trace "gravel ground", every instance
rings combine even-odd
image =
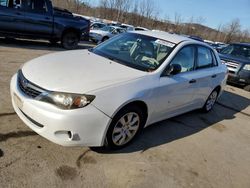
[[[58,46],[50,46],[45,42],[41,41],[37,42],[20,40],[8,41],[0,39],[0,187],[103,187],[141,187],[146,188],[157,187],[176,187],[249,188],[250,182],[250,93],[229,85],[212,112],[205,114],[195,111],[167,120],[158,123],[145,129],[142,135],[130,146],[122,150],[113,152],[103,150],[99,148],[75,147],[63,147],[50,142],[30,130],[15,114],[10,102],[9,85],[11,77],[23,63],[36,57],[53,52],[63,50]],[[79,48],[87,48],[92,45],[83,43]]]

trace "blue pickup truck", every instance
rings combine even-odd
[[[245,90],[250,91],[250,43],[234,43],[229,45],[220,52],[220,54],[221,62],[227,65],[229,73],[228,80],[228,82],[236,84],[244,87]]]
[[[53,7],[51,0],[0,0],[0,37],[17,38],[40,39],[44,39],[48,40],[52,43],[56,43],[60,41],[62,45],[65,49],[75,49],[82,37],[88,39],[89,32],[90,28],[90,21],[78,16],[75,16],[69,11]]]

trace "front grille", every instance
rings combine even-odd
[[[26,79],[23,75],[21,71],[19,71],[18,74],[18,86],[22,93],[32,98],[36,98],[38,96],[43,92],[45,91],[45,90],[37,86]]]
[[[231,68],[236,69],[238,68],[239,64],[234,62],[225,62],[226,66]]]

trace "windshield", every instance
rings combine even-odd
[[[172,51],[175,45],[173,43],[152,37],[139,34],[131,33],[127,33],[116,36],[96,47],[91,51],[94,53],[112,60],[118,63],[134,68],[144,71],[148,71],[150,72],[156,70],[165,60]]]
[[[115,28],[108,26],[103,27],[101,30],[104,31],[112,32],[114,29]]]
[[[232,44],[228,46],[221,51],[222,54],[231,55],[239,57],[243,57],[249,59],[250,59],[250,47],[248,46],[236,44]]]

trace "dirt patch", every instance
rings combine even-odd
[[[213,124],[212,128],[220,132],[222,132],[226,130],[227,128],[223,125],[218,123],[214,125]]]
[[[7,140],[11,138],[17,138],[31,136],[37,135],[35,132],[31,131],[18,131],[16,132],[12,132],[5,134],[0,134],[0,142],[6,141]]]
[[[0,113],[0,117],[9,116],[16,115],[16,113],[14,112],[10,112],[12,113]]]
[[[187,171],[190,173],[194,176],[197,177],[199,176],[199,173],[191,169],[192,170]]]
[[[70,180],[74,179],[77,175],[77,170],[74,168],[69,166],[63,165],[64,166],[60,166],[58,169],[57,168],[55,172],[57,176],[58,176],[63,180]]]
[[[83,162],[83,164],[96,164],[97,162],[95,158],[91,156],[87,156],[87,152],[88,153],[92,150],[86,150],[84,153],[79,156],[76,162],[77,167],[80,168]]]
[[[4,152],[0,149],[0,158],[4,156]]]

